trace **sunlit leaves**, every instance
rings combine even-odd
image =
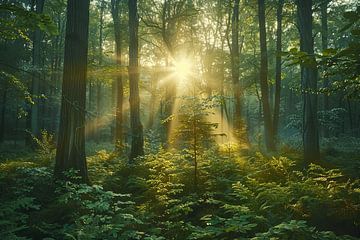
[[[57,29],[52,20],[48,15],[42,14],[38,14],[25,8],[21,5],[11,4],[0,4],[0,14],[4,15],[7,17],[2,17],[0,23],[0,31],[1,39],[6,40],[14,40],[20,38],[30,41],[30,36],[31,32],[28,31],[33,31],[37,28],[47,33],[52,35],[57,34]]]

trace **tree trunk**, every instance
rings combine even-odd
[[[97,99],[96,103],[97,108],[96,127],[96,133],[95,140],[98,144],[101,139],[102,127],[102,123],[101,119],[103,112],[102,110],[103,108],[102,104],[103,100],[102,87],[102,83],[100,79],[98,79],[97,86]],[[99,67],[101,67],[103,62],[103,37],[104,19],[105,1],[101,0],[100,5],[100,13],[99,34],[99,54],[98,59]]]
[[[328,48],[328,24],[327,15],[328,1],[326,1],[322,3],[321,8],[321,28],[322,46],[322,50],[324,50]],[[326,93],[323,96],[323,110],[325,111],[329,111],[329,97]],[[325,67],[323,75],[323,86],[325,89],[329,87],[329,79],[326,73],[326,67]],[[326,128],[323,129],[324,137],[329,137],[329,133],[328,128],[324,127]]]
[[[65,43],[64,65],[63,76],[61,110],[59,135],[56,156],[55,170],[54,172],[56,177],[64,178],[63,172],[70,169],[78,170],[83,181],[88,182],[87,167],[85,153],[85,143],[84,139],[85,121],[86,85],[88,45],[89,9],[89,0],[67,0],[67,17]]]
[[[139,61],[138,38],[138,25],[137,0],[128,0],[129,16],[129,70],[129,74],[130,96],[129,100],[130,104],[130,122],[132,138],[131,143],[131,148],[130,152],[129,161],[132,162],[136,157],[144,155],[144,151],[143,147],[144,143],[143,136],[143,127],[140,120],[140,107],[139,84]]]
[[[281,62],[282,40],[282,15],[284,0],[280,0],[278,1],[277,12],[277,20],[276,53],[276,59],[275,80],[275,99],[274,106],[273,125],[274,137],[276,141],[277,144],[279,140],[278,133],[279,118],[280,110],[281,88]]]
[[[241,110],[241,93],[239,77],[240,73],[239,72],[240,59],[239,38],[239,0],[234,0],[234,3],[232,17],[232,23],[231,28],[232,32],[231,39],[231,67],[232,79],[234,95],[235,106],[234,107],[234,128],[236,132],[236,135],[241,136],[242,121]]]
[[[101,82],[97,82],[96,85],[96,112],[95,129],[94,127],[95,135],[95,142],[98,144],[101,138],[101,125],[102,105],[102,86]]]
[[[4,85],[4,87],[2,99],[1,109],[0,124],[0,143],[2,143],[4,142],[5,130],[5,118],[7,102],[8,85],[7,80]]]
[[[258,0],[259,23],[260,37],[260,49],[261,53],[260,72],[260,83],[261,97],[263,109],[264,126],[265,134],[265,141],[266,147],[268,151],[274,151],[275,149],[273,126],[270,107],[269,98],[268,74],[268,67],[267,50],[266,37],[265,14],[265,0]]]
[[[319,150],[319,137],[318,128],[317,105],[317,72],[316,61],[314,55],[314,42],[312,34],[312,0],[297,0],[297,7],[299,23],[300,37],[300,45],[301,51],[305,52],[309,56],[310,62],[301,66],[301,71],[303,94],[304,103],[303,110],[304,108],[303,117],[303,135],[304,157],[305,164],[308,164],[319,159],[320,155]]]
[[[118,66],[119,72],[117,75],[116,82],[115,86],[116,86],[116,108],[115,131],[115,145],[118,151],[121,150],[123,143],[123,96],[124,94],[122,77],[122,73],[121,63],[122,65],[121,50],[122,46],[121,45],[121,19],[120,8],[119,3],[120,5],[120,0],[111,0],[111,11],[114,24],[115,46],[116,58],[116,62]]]
[[[155,112],[156,111],[155,107],[157,96],[157,85],[159,77],[158,74],[157,70],[155,70],[155,73],[153,73],[150,85],[150,94],[151,94],[149,110],[150,110],[149,115],[149,117],[147,125],[147,129],[151,129],[152,128],[154,124]]]
[[[40,75],[39,70],[41,63],[41,42],[42,34],[41,30],[37,28],[34,33],[33,43],[32,56],[32,64],[34,71],[32,77],[31,92],[33,97],[34,103],[31,107],[31,115],[30,113],[31,121],[31,133],[36,137],[40,136],[39,119],[39,106],[40,102],[39,98],[40,92],[40,81],[41,73]],[[45,0],[37,0],[35,5],[36,9],[35,11],[39,14],[43,12],[43,9]]]

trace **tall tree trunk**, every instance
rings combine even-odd
[[[151,94],[149,110],[149,116],[147,125],[147,129],[151,129],[153,127],[155,115],[156,113],[155,105],[157,97],[157,85],[159,77],[158,74],[158,70],[155,70],[155,73],[153,73],[150,85],[150,94]]]
[[[119,71],[120,71],[117,75],[116,82],[115,86],[116,86],[116,108],[115,131],[115,145],[118,151],[122,147],[123,143],[123,95],[124,95],[122,75],[123,71],[121,67],[122,62],[121,49],[122,51],[121,38],[122,38],[121,33],[121,15],[120,10],[120,0],[111,0],[111,7],[112,11],[111,11],[114,24],[115,46],[116,58],[116,62],[118,66]]]
[[[67,17],[65,43],[62,95],[60,125],[56,156],[55,169],[54,173],[56,177],[64,177],[63,172],[70,169],[78,170],[83,181],[88,182],[88,177],[85,153],[85,142],[84,138],[85,122],[86,82],[87,66],[88,44],[89,10],[89,4],[90,0],[67,0]]]
[[[273,125],[274,137],[276,141],[276,144],[279,140],[278,134],[279,118],[280,109],[281,89],[281,62],[282,40],[282,15],[284,0],[280,0],[278,1],[277,12],[277,17],[276,50],[276,59],[275,80],[275,97],[274,106]]]
[[[314,42],[312,34],[312,0],[297,0],[297,6],[300,35],[300,45],[301,51],[307,53],[312,62],[301,65],[301,72],[304,104],[303,109],[304,109],[303,116],[303,136],[304,156],[305,164],[308,164],[319,159],[320,155],[319,150],[319,135],[318,131],[317,102],[317,71],[316,62],[314,54]]]
[[[264,127],[265,133],[265,141],[266,147],[268,151],[275,151],[275,146],[273,128],[269,99],[268,73],[268,67],[267,50],[266,37],[265,14],[265,0],[258,0],[259,29],[260,31],[260,49],[261,53],[260,72],[260,81],[261,97],[263,108]]]
[[[39,71],[41,64],[41,42],[42,34],[41,30],[37,28],[34,33],[33,41],[32,58],[32,65],[34,69],[34,72],[32,76],[31,92],[33,97],[34,103],[31,107],[31,114],[29,115],[31,119],[31,133],[36,137],[38,137],[40,133],[39,120],[39,109],[40,101],[39,97],[40,93],[40,81],[41,75]],[[45,0],[36,0],[35,3],[36,13],[41,14],[43,10]]]
[[[96,84],[96,112],[95,129],[94,127],[95,135],[95,142],[98,143],[99,143],[101,136],[101,127],[102,105],[102,86],[101,82],[98,81]]]
[[[234,118],[233,116],[234,124],[234,128],[238,137],[242,136],[241,135],[242,122],[241,109],[241,93],[239,76],[240,76],[239,70],[240,62],[239,34],[239,4],[240,0],[234,0],[231,29],[232,31],[231,40],[231,67],[232,79],[234,95],[235,106],[234,107]]]
[[[4,142],[5,130],[5,118],[7,102],[8,84],[7,80],[4,85],[3,95],[2,98],[1,108],[0,125],[0,143],[2,143]]]
[[[98,79],[97,86],[97,99],[96,104],[97,108],[96,129],[96,135],[95,139],[97,143],[101,140],[102,127],[102,123],[101,118],[103,112],[102,109],[103,108],[102,104],[103,100],[102,87],[102,83],[100,79]],[[103,37],[104,19],[105,1],[101,0],[100,5],[100,13],[99,34],[99,54],[98,59],[99,67],[101,67],[103,63]]]
[[[65,34],[65,19],[62,18],[60,13],[58,19],[58,24],[59,34],[57,37],[56,56],[55,71],[56,71],[54,84],[56,89],[56,100],[54,103],[54,108],[51,119],[53,119],[52,123],[53,123],[54,132],[57,139],[58,133],[59,122],[56,120],[59,119],[60,111],[60,104],[57,100],[60,96],[61,92],[58,91],[58,89],[61,89],[61,68],[63,60],[61,51],[64,45],[64,41],[62,36],[66,35]]]
[[[129,159],[131,163],[136,157],[144,155],[144,151],[143,147],[144,143],[143,136],[143,127],[140,120],[140,107],[139,84],[139,60],[138,37],[138,25],[137,0],[128,0],[129,16],[129,74],[130,96],[129,100],[130,102],[130,122],[132,138],[131,143],[131,147]]]
[[[322,46],[322,50],[324,50],[328,48],[328,22],[327,18],[328,0],[325,0],[321,5],[321,28]],[[325,93],[323,96],[323,110],[325,111],[329,111],[329,96]],[[323,85],[324,89],[329,87],[329,79],[326,73],[326,69],[323,70],[325,70],[323,74]],[[328,128],[324,127],[326,128],[323,129],[324,137],[329,137],[329,133]]]

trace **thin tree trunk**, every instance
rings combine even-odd
[[[113,18],[114,26],[115,43],[116,61],[118,68],[120,72],[117,74],[116,83],[116,108],[115,131],[115,145],[118,151],[120,150],[123,144],[123,95],[124,95],[122,75],[123,72],[121,68],[122,60],[121,52],[122,48],[121,41],[121,16],[120,9],[119,3],[120,5],[120,0],[111,0],[112,18]]]
[[[274,106],[273,125],[274,137],[276,141],[277,144],[279,140],[278,134],[279,118],[280,110],[281,88],[281,62],[282,40],[282,15],[284,0],[280,0],[278,1],[277,12],[277,27],[276,48],[276,59],[275,80],[275,99]]]
[[[68,0],[67,5],[67,17],[65,43],[65,48],[62,93],[61,110],[60,125],[54,174],[57,177],[63,178],[65,170],[73,169],[78,170],[83,181],[88,182],[87,167],[85,153],[85,141],[84,137],[85,129],[85,114],[86,92],[86,80],[87,66],[88,44],[89,10],[89,0]]]
[[[4,142],[5,130],[5,119],[6,111],[7,99],[8,87],[8,83],[6,82],[4,87],[2,99],[1,111],[0,124],[0,143],[2,143]]]
[[[350,135],[354,135],[354,125],[353,114],[353,110],[351,104],[351,102],[349,98],[346,99],[347,103],[348,112],[349,122],[349,129]]]
[[[97,82],[96,85],[96,119],[94,131],[95,131],[95,142],[98,143],[99,143],[101,136],[101,125],[102,105],[102,84],[99,82]]]
[[[301,66],[302,86],[304,92],[303,95],[304,102],[303,123],[303,135],[304,157],[305,164],[308,164],[319,159],[320,155],[319,148],[319,135],[318,131],[317,102],[317,72],[316,61],[314,55],[314,42],[312,34],[313,25],[312,24],[312,0],[297,0],[297,6],[299,23],[300,37],[300,46],[301,50],[310,56],[312,63]]]
[[[132,138],[131,143],[131,147],[129,159],[130,162],[133,162],[136,157],[144,155],[144,151],[143,147],[144,143],[143,136],[143,127],[140,120],[140,107],[139,84],[139,60],[138,37],[138,25],[137,0],[128,0],[129,14],[129,68],[130,96],[129,100],[130,104],[130,122]]]
[[[40,29],[36,29],[34,33],[33,43],[32,56],[32,65],[34,69],[34,74],[33,72],[32,79],[31,92],[33,97],[34,103],[31,107],[31,115],[30,113],[31,121],[31,133],[36,137],[38,137],[40,133],[39,120],[39,106],[40,102],[39,98],[40,92],[40,83],[41,73],[40,75],[39,70],[41,63],[41,43],[42,33]],[[35,11],[39,14],[43,12],[44,0],[36,0],[35,3],[36,10]]]
[[[234,95],[235,106],[234,107],[234,123],[233,125],[236,132],[236,135],[241,136],[242,121],[241,110],[241,93],[239,76],[240,76],[239,70],[240,64],[240,60],[239,37],[239,0],[234,0],[231,29],[232,30],[231,47],[231,67],[232,79]]]
[[[155,72],[152,77],[151,81],[150,94],[151,92],[150,104],[150,108],[149,117],[147,125],[147,129],[151,129],[153,127],[155,115],[155,105],[157,97],[157,87],[158,79],[159,77],[157,72]]]
[[[322,46],[322,50],[324,50],[328,48],[328,25],[327,14],[328,2],[327,0],[322,3],[321,8],[321,28]],[[324,111],[329,111],[329,97],[326,93],[323,96],[323,103]],[[329,87],[329,79],[325,71],[324,70],[323,82],[323,86],[325,89]],[[323,128],[324,137],[329,137],[329,133],[328,128]]]
[[[259,21],[260,37],[260,49],[261,53],[260,72],[260,83],[261,95],[263,110],[264,125],[265,135],[265,141],[266,147],[268,151],[274,151],[275,149],[273,126],[270,107],[269,98],[268,74],[268,67],[267,50],[266,37],[265,14],[265,0],[258,0]]]
[[[97,87],[97,99],[96,103],[97,108],[96,129],[96,135],[95,139],[97,143],[101,140],[102,126],[101,117],[103,112],[102,109],[103,108],[102,103],[103,102],[102,85],[101,80],[100,82],[98,78]],[[100,7],[100,13],[99,34],[99,63],[99,67],[101,67],[103,63],[103,37],[104,19],[105,1],[101,0]]]

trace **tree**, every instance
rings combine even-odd
[[[33,39],[32,59],[32,63],[34,70],[34,74],[33,72],[32,79],[31,92],[33,96],[33,99],[36,99],[35,103],[31,107],[31,115],[30,113],[31,121],[31,132],[34,136],[38,137],[40,133],[39,124],[39,106],[40,84],[40,78],[41,76],[39,72],[40,67],[41,55],[41,44],[42,32],[38,27],[34,32]],[[35,3],[36,8],[35,12],[40,15],[43,11],[44,5],[45,0],[36,0],[36,5]]]
[[[261,53],[260,66],[260,78],[261,98],[263,109],[264,126],[265,136],[265,142],[267,150],[271,151],[275,150],[274,136],[273,129],[273,125],[271,115],[270,105],[269,98],[268,73],[268,66],[266,37],[265,14],[265,0],[258,0],[259,27],[260,33],[260,49]]]
[[[95,141],[98,143],[101,139],[102,126],[101,121],[101,117],[103,113],[102,109],[103,107],[102,102],[103,104],[103,96],[104,98],[102,91],[103,87],[101,81],[98,81],[97,84],[96,109],[97,107],[96,113],[97,111],[96,126],[96,132]],[[98,63],[101,68],[103,64],[103,46],[104,36],[103,32],[104,28],[104,18],[105,6],[105,2],[106,1],[102,0],[99,3],[100,11],[99,15],[100,14],[99,18],[100,22],[99,23],[99,34],[98,51],[99,49],[98,56]]]
[[[64,65],[63,72],[62,96],[61,105],[60,125],[56,155],[55,170],[54,172],[56,177],[63,177],[63,172],[70,169],[78,170],[83,181],[88,181],[87,167],[85,155],[85,143],[84,139],[85,121],[86,82],[87,64],[88,42],[89,10],[89,0],[68,0],[67,5],[67,17],[65,43]]]
[[[273,127],[274,137],[277,142],[278,140],[278,133],[279,117],[280,109],[281,87],[281,63],[282,41],[282,16],[284,0],[279,0],[277,4],[277,11],[276,15],[277,21],[276,42],[276,47],[275,80],[275,99],[274,104],[273,123]]]
[[[139,84],[139,60],[138,37],[138,25],[137,0],[128,0],[129,16],[129,69],[128,67],[129,74],[130,96],[129,100],[130,102],[130,115],[131,137],[131,147],[129,159],[131,163],[135,158],[144,154],[144,150],[143,147],[144,143],[143,136],[143,127],[140,120],[140,107]]]
[[[328,9],[328,0],[327,0],[322,3],[320,7],[321,11],[321,32],[322,46],[322,50],[324,51],[329,48],[328,47],[328,15],[327,11]],[[323,110],[325,111],[329,111],[329,98],[327,94],[324,94],[323,101]],[[323,81],[323,85],[324,89],[329,87],[329,79],[326,72],[324,72]],[[327,128],[324,128],[324,137],[328,137],[329,136],[329,132]]]
[[[122,71],[121,67],[122,61],[121,51],[122,46],[121,43],[122,39],[121,32],[121,13],[120,4],[121,0],[111,0],[111,12],[113,20],[114,26],[115,44],[116,62],[120,71],[116,78],[116,85],[115,83],[116,89],[116,103],[115,136],[115,144],[118,150],[119,150],[122,145],[123,117],[123,98],[124,92],[123,88]]]
[[[240,63],[240,59],[239,36],[239,4],[240,0],[234,0],[234,3],[232,16],[231,31],[232,35],[231,36],[231,66],[232,80],[233,86],[235,106],[234,115],[234,127],[240,136],[240,131],[242,126],[241,115],[241,96],[240,81],[239,77],[240,75],[239,71]]]
[[[305,163],[307,164],[313,161],[319,160],[319,137],[318,128],[317,109],[318,111],[317,102],[317,71],[316,62],[314,54],[314,42],[312,34],[313,25],[312,22],[312,0],[302,0],[304,1],[297,0],[297,8],[300,37],[300,50],[307,54],[307,60],[302,63],[301,68],[301,78],[303,94],[303,136],[304,158]]]

